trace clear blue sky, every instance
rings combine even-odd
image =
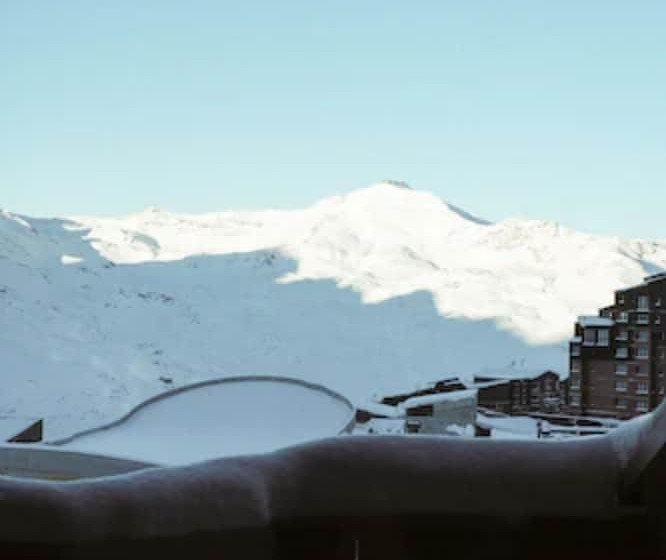
[[[0,208],[34,215],[123,214],[154,204],[176,211],[206,211],[233,208],[297,207],[386,178],[401,179],[493,221],[514,215],[553,220],[587,231],[666,239],[666,3],[662,1],[567,0],[381,1],[200,0],[0,1]]]

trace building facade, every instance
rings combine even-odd
[[[583,415],[612,416],[623,419],[630,418],[654,409],[664,398],[666,366],[666,272],[647,277],[642,284],[615,292],[615,304],[599,310],[599,316],[579,316],[570,345],[570,371],[568,391],[568,413]]]
[[[553,371],[533,372],[520,373],[509,368],[508,374],[499,369],[497,373],[485,373],[475,375],[474,379],[478,393],[479,406],[484,408],[511,415],[520,415],[538,412],[545,413],[556,413],[560,412],[562,402],[560,376]]]

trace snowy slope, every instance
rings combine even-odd
[[[212,377],[249,374],[282,374],[322,383],[354,399],[408,388],[448,375],[466,375],[483,368],[515,362],[530,368],[543,367],[565,372],[567,340],[575,317],[610,303],[613,290],[641,281],[644,275],[666,267],[666,244],[587,235],[547,222],[510,220],[491,225],[428,194],[385,183],[319,202],[301,211],[227,212],[184,216],[153,208],[124,218],[37,219],[0,213],[0,374],[5,382],[0,397],[0,413],[47,417],[47,437],[56,437],[109,421],[145,398],[167,388]]]

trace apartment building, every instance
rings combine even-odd
[[[571,414],[609,416],[621,418],[630,418],[654,409],[663,400],[666,382],[666,272],[646,277],[644,283],[622,290],[616,291],[614,304],[599,310],[599,316],[583,316],[578,319],[573,337],[570,342],[570,373],[568,389],[568,410]]]

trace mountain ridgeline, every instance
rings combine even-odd
[[[0,396],[0,414],[46,417],[47,437],[57,437],[111,420],[147,396],[186,383],[224,375],[267,374],[289,375],[328,385],[355,400],[409,388],[449,375],[467,376],[483,368],[517,363],[566,373],[567,343],[576,315],[591,313],[611,302],[613,290],[640,282],[646,274],[666,269],[666,244],[585,234],[548,222],[513,219],[491,224],[428,193],[387,182],[324,200],[304,210],[177,214],[155,208],[121,218],[38,219],[0,211],[0,351],[6,383]]]

